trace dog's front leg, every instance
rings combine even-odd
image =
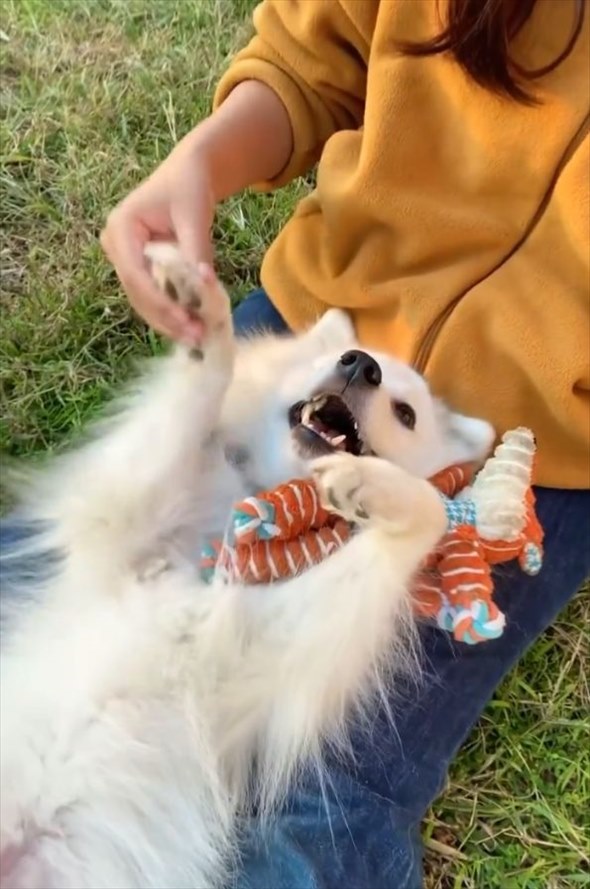
[[[178,540],[181,529],[197,519],[204,461],[209,454],[223,399],[233,371],[234,345],[229,298],[209,267],[197,268],[186,263],[168,245],[157,245],[152,253],[154,275],[170,297],[184,305],[193,317],[203,321],[204,334],[198,348],[177,347],[170,356],[154,360],[148,373],[136,382],[131,392],[115,406],[114,418],[100,424],[91,443],[57,461],[44,472],[29,490],[27,514],[50,528],[51,544],[66,552],[71,570],[78,564],[84,576],[122,577],[128,568],[157,560],[159,541]]]
[[[349,542],[318,565],[287,582],[257,591],[257,625],[255,638],[240,679],[244,726],[255,732],[262,808],[270,806],[286,790],[293,773],[308,758],[319,760],[323,741],[345,742],[346,719],[354,705],[363,705],[377,692],[384,693],[396,671],[417,669],[416,642],[409,589],[412,576],[447,527],[445,509],[433,486],[380,459],[345,455],[330,456],[315,462],[313,472],[325,506],[357,525],[358,529]]]

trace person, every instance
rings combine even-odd
[[[583,0],[413,0],[264,0],[254,14],[255,36],[231,63],[216,91],[213,113],[190,132],[155,172],[111,211],[101,241],[134,308],[152,327],[175,340],[192,340],[200,327],[154,287],[143,261],[143,244],[153,238],[175,238],[189,261],[212,260],[211,229],[217,203],[247,187],[277,189],[318,164],[316,190],[303,199],[263,261],[263,288],[244,300],[234,315],[237,333],[260,327],[300,330],[331,305],[351,311],[361,343],[387,350],[414,364],[455,408],[488,418],[499,432],[518,425],[529,425],[538,437],[538,512],[546,533],[545,565],[537,579],[524,576],[515,566],[496,579],[498,601],[508,618],[503,637],[475,647],[455,643],[436,628],[423,628],[425,678],[420,687],[394,701],[394,728],[380,711],[370,733],[355,734],[355,760],[331,763],[324,787],[310,774],[293,793],[275,822],[263,831],[254,821],[243,851],[239,887],[290,889],[321,887],[417,889],[423,880],[419,822],[443,785],[450,763],[503,676],[553,620],[590,573],[589,256],[589,26]]]

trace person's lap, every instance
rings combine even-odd
[[[538,578],[529,578],[511,565],[496,577],[496,596],[508,619],[503,637],[474,647],[453,642],[446,634],[432,627],[423,628],[425,679],[393,700],[393,725],[383,710],[375,714],[371,727],[354,737],[354,761],[329,761],[322,785],[315,774],[308,774],[287,801],[278,818],[264,831],[253,818],[242,852],[242,866],[237,879],[237,889],[397,889],[420,889],[421,879],[420,821],[444,783],[448,766],[502,678],[575,593],[590,572],[590,556],[584,542],[590,540],[590,492],[537,489],[538,513],[546,532],[544,566]],[[238,336],[260,329],[283,332],[287,327],[262,290],[257,291],[235,310],[234,325]],[[0,546],[15,536],[15,529],[5,522],[0,529]]]
[[[259,332],[283,333],[288,332],[288,328],[284,320],[263,289],[257,289],[249,294],[237,307],[233,313],[234,330],[238,336],[242,336]]]

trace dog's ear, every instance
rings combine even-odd
[[[312,349],[321,352],[328,350],[332,351],[340,349],[344,350],[356,344],[356,338],[353,324],[349,314],[342,310],[333,308],[327,311],[304,335],[306,342]]]
[[[492,426],[485,420],[469,417],[453,412],[445,405],[439,402],[437,406],[437,410],[444,453],[444,465],[449,466],[464,462],[476,462],[484,460],[491,450],[495,437],[495,432]]]

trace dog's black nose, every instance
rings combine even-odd
[[[346,379],[347,384],[378,387],[382,381],[382,373],[379,364],[369,355],[363,351],[359,350],[351,350],[344,353],[338,362],[337,369],[340,375]]]

